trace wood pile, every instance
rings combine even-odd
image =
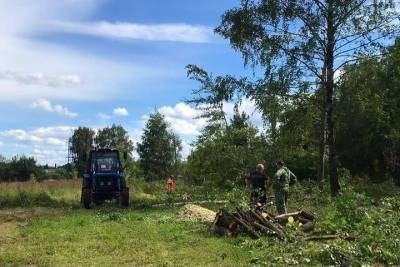
[[[213,230],[215,234],[222,236],[234,236],[240,233],[245,233],[256,239],[257,239],[264,235],[274,236],[282,240],[285,240],[285,225],[297,222],[299,226],[297,230],[301,232],[312,232],[315,226],[315,219],[314,215],[303,210],[298,212],[291,213],[275,216],[265,209],[245,210],[237,207],[235,212],[230,213],[225,210],[220,210],[216,215],[213,225]]]

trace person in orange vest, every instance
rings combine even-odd
[[[173,192],[175,190],[176,186],[176,184],[174,180],[173,181],[173,176],[171,175],[167,177],[166,186],[168,194],[169,193]]]

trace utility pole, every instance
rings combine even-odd
[[[71,149],[72,149],[72,140],[70,137],[68,140],[68,148],[67,163],[67,167],[68,177],[71,178],[72,178],[72,164],[74,160],[74,156]]]

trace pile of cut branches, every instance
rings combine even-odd
[[[264,235],[275,236],[281,240],[285,240],[285,225],[297,222],[299,226],[297,230],[300,232],[310,232],[314,230],[316,221],[314,215],[304,210],[292,213],[275,216],[265,209],[245,210],[236,207],[236,211],[231,213],[223,209],[218,212],[213,223],[213,230],[215,234],[222,236],[234,236],[240,233],[245,233],[257,239]]]

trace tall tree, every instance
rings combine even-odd
[[[71,138],[71,145],[70,149],[74,156],[74,162],[77,167],[79,176],[83,175],[86,169],[86,158],[88,154],[94,143],[95,131],[89,128],[85,127],[80,127],[75,130]]]
[[[180,159],[181,143],[177,135],[174,134],[169,128],[169,126],[162,114],[157,111],[150,115],[150,117],[145,126],[141,142],[137,144],[137,151],[139,155],[139,163],[147,180],[162,179],[176,170]]]
[[[346,67],[338,85],[337,120],[337,142],[339,150],[338,154],[342,165],[347,168],[355,175],[367,175],[377,182],[390,178],[398,182],[400,179],[399,175],[400,159],[399,155],[400,147],[400,123],[398,119],[400,115],[400,71],[398,67],[400,63],[400,41],[397,40],[395,46],[388,48],[383,59],[367,58],[356,64]]]
[[[252,93],[256,95],[277,96],[285,99],[293,97],[293,93],[304,93],[321,90],[324,97],[321,106],[326,117],[327,135],[327,141],[329,149],[329,171],[331,192],[334,197],[340,190],[338,177],[335,138],[334,133],[334,100],[335,76],[340,75],[341,68],[351,62],[357,62],[360,58],[360,54],[367,53],[376,57],[380,56],[380,50],[398,31],[399,16],[395,8],[395,1],[391,0],[260,0],[242,0],[240,7],[229,10],[223,15],[221,25],[216,28],[216,32],[229,40],[233,48],[241,52],[246,63],[264,69],[264,77]]]
[[[202,183],[207,183],[215,185],[222,186],[226,188],[238,182],[243,182],[246,175],[255,167],[257,163],[264,162],[266,153],[265,144],[260,136],[258,136],[258,130],[250,123],[248,114],[240,113],[237,106],[234,107],[234,116],[230,119],[226,128],[221,128],[217,131],[209,132],[207,127],[204,128],[202,133],[196,143],[196,147],[190,154],[187,161],[187,176],[191,182]],[[213,125],[213,120],[208,123]]]
[[[117,125],[113,124],[111,127],[107,127],[99,130],[96,136],[95,141],[96,145],[102,148],[110,148],[114,149],[121,148],[126,152],[130,154],[132,153],[134,148],[133,143],[130,139],[128,133],[121,125]]]

